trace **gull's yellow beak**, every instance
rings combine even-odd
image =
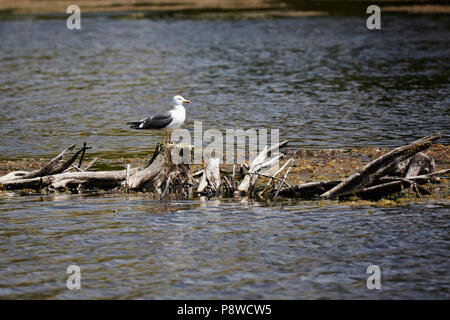
[[[189,100],[185,100],[182,102],[187,103],[191,103],[191,101]]]

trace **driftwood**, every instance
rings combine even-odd
[[[411,161],[406,172],[405,177],[408,178],[421,175],[422,174],[427,174],[435,171],[436,166],[435,165],[434,159],[422,153],[418,153],[413,158],[412,156]]]
[[[366,199],[379,199],[392,194],[398,193],[408,189],[415,192],[418,197],[421,197],[421,194],[431,194],[427,189],[419,185],[413,181],[403,178],[397,177],[397,178],[392,180],[392,181],[380,184],[370,187],[362,189],[355,193],[356,196]],[[380,181],[385,181],[384,179],[380,179]]]
[[[409,177],[424,174],[430,173],[435,171],[435,164],[434,159],[426,155],[419,151],[416,155],[397,164],[394,168],[389,174],[393,176],[400,176]]]
[[[384,197],[391,194],[399,192],[402,190],[403,186],[401,181],[391,181],[393,182],[389,182],[366,188],[363,188],[363,189],[356,192],[355,195],[362,198],[367,199],[376,199]]]
[[[63,160],[67,153],[73,149],[77,145],[73,145],[61,152],[58,156],[53,159],[46,165],[41,169],[37,171],[31,172],[23,177],[23,179],[29,179],[37,177],[41,177],[45,176],[58,174],[63,172],[71,166],[76,160],[81,153],[84,157],[84,152],[91,147],[86,147],[86,143],[84,143],[83,147],[74,154],[67,160]],[[80,166],[83,159],[81,156],[80,161]]]
[[[63,172],[70,168],[70,167],[76,160],[79,155],[82,154],[82,156],[80,159],[78,168],[82,166],[81,165],[85,151],[91,148],[90,147],[86,147],[86,143],[84,143],[83,147],[79,150],[74,153],[68,160],[64,160],[65,156],[77,146],[74,144],[65,149],[59,154],[54,158],[48,162],[45,166],[38,170],[29,172],[24,171],[20,171],[12,172],[0,178],[0,183],[3,184],[9,181],[21,179],[32,179],[38,177],[42,177],[51,175],[55,175]]]
[[[449,173],[450,173],[450,169],[445,169],[447,170],[443,170],[422,175],[419,176],[409,177],[409,179],[414,181],[420,184],[424,184],[430,182],[435,182],[434,178],[446,175]]]
[[[120,171],[85,172],[69,172],[53,175],[28,179],[15,179],[2,183],[2,184],[6,190],[33,189],[37,190],[42,188],[65,189],[76,189],[80,188],[91,189],[110,189],[121,185],[122,181],[124,181],[126,177],[126,170]],[[137,169],[132,170],[136,171]]]
[[[68,169],[75,161],[80,153],[83,155],[86,150],[91,148],[90,147],[86,147],[86,143],[84,143],[83,147],[74,154],[67,160],[63,160],[66,155],[76,147],[75,143],[65,149],[59,154],[54,158],[48,162],[45,166],[38,170],[29,172],[24,171],[20,171],[12,172],[0,178],[0,183],[4,183],[12,180],[21,179],[30,179],[38,177],[42,177],[61,173]],[[82,158],[80,158],[79,166],[81,166]]]
[[[219,164],[219,158],[210,158],[207,162],[206,166],[203,172],[197,191],[199,193],[203,193],[208,187],[212,192],[216,193],[219,189],[221,182]]]
[[[436,178],[447,174],[450,173],[450,169],[445,169],[447,170],[443,170],[429,173],[430,174],[423,174],[423,175],[407,177],[407,179],[414,182],[418,184],[435,183],[436,183]],[[380,181],[389,181],[398,180],[399,178],[400,177],[392,176],[387,176],[380,178]]]
[[[278,174],[282,172],[286,167],[288,165],[294,160],[292,158],[285,162],[285,163],[281,168],[277,170],[269,180],[265,186],[258,194],[260,197],[266,193],[269,189],[271,184],[274,188],[274,181],[278,179],[279,178],[276,178]],[[279,191],[281,188],[282,184],[280,183]],[[291,186],[287,184],[290,188]]]
[[[75,144],[65,149],[59,154],[40,169],[31,172],[19,171],[12,172],[0,178],[0,183],[4,189],[9,190],[30,189],[39,190],[45,188],[51,190],[80,189],[110,189],[120,186],[125,178],[125,171],[116,171],[86,172],[98,158],[93,159],[84,170],[81,167],[86,150],[91,149],[84,143],[82,148],[69,156],[70,152],[75,148]],[[72,165],[80,155],[78,166]],[[76,169],[78,172],[69,172],[70,169]],[[132,173],[138,170],[133,168]],[[68,160],[64,160],[67,156]]]
[[[388,195],[400,192],[408,187],[415,189],[416,193],[421,194],[431,194],[429,190],[421,186],[422,185],[428,183],[436,183],[436,178],[450,173],[450,169],[448,169],[417,176],[415,176],[406,178],[397,176],[386,176],[382,177],[378,180],[380,184],[362,189],[354,193],[357,196],[366,199],[378,199]],[[313,199],[331,189],[341,183],[343,181],[338,180],[334,181],[322,181],[305,183],[282,189],[279,194],[281,196],[298,198],[299,199]],[[406,167],[405,170],[407,172]]]
[[[280,183],[276,192],[274,196],[274,201],[276,201],[276,199],[280,191],[283,186],[290,171],[290,169],[293,167],[289,167],[284,176],[283,177],[282,181]]]
[[[432,158],[420,152],[427,148],[441,136],[437,133],[391,151],[367,164],[359,171],[340,181],[324,181],[312,182],[291,186],[286,181],[293,164],[292,158],[288,160],[276,172],[274,166],[283,155],[276,151],[288,142],[284,141],[264,150],[249,165],[243,164],[239,166],[233,165],[232,172],[220,171],[218,158],[209,159],[204,169],[191,175],[189,165],[172,161],[174,146],[158,144],[146,168],[131,168],[128,164],[125,170],[115,171],[87,171],[97,159],[93,159],[86,167],[82,168],[85,152],[90,148],[85,145],[75,152],[75,144],[67,148],[40,169],[31,172],[23,171],[12,172],[0,178],[0,189],[12,190],[27,189],[40,190],[46,188],[50,191],[55,190],[108,189],[115,188],[127,191],[146,191],[158,193],[162,198],[169,194],[181,191],[187,196],[193,194],[193,187],[196,183],[197,194],[218,195],[236,195],[243,194],[271,197],[275,200],[278,196],[293,197],[301,199],[330,198],[356,196],[368,199],[376,199],[400,192],[413,191],[420,197],[421,194],[431,194],[423,185],[427,183],[439,183],[439,177],[450,173],[450,169],[435,171],[436,166]],[[257,187],[257,181],[261,176],[269,181]],[[276,176],[284,172],[282,178]],[[201,178],[196,180],[193,176]]]
[[[291,187],[282,189],[279,194],[285,196],[307,199],[318,197],[327,198],[346,197],[354,195],[367,199],[378,199],[388,195],[400,192],[408,188],[416,192],[417,195],[424,194],[430,194],[429,190],[420,185],[430,182],[436,183],[440,181],[438,177],[449,173],[450,169],[435,172],[435,166],[434,159],[420,152],[431,146],[433,142],[439,138],[440,134],[438,133],[433,135],[420,139],[406,146],[397,148],[370,162],[359,171],[351,175],[347,178],[341,181],[327,181],[313,182],[301,184]]]
[[[247,193],[255,184],[259,173],[263,173],[264,171],[269,169],[275,165],[278,164],[279,160],[282,156],[282,154],[271,155],[272,152],[286,145],[289,142],[286,140],[269,148],[266,146],[255,158],[250,165],[247,173],[244,177],[243,181],[238,185],[238,191],[242,193]],[[267,160],[270,155],[272,156],[270,160]]]
[[[126,170],[113,171],[90,172],[80,169],[86,150],[90,148],[84,144],[82,148],[69,157],[68,160],[63,160],[76,145],[73,145],[65,149],[56,157],[50,160],[42,169],[30,172],[20,171],[12,172],[0,178],[0,182],[4,189],[9,190],[30,189],[39,190],[45,188],[59,190],[72,189],[109,189],[119,187],[125,187],[126,190],[143,190],[154,191],[158,193],[166,193],[170,187],[184,185],[193,185],[193,179],[190,173],[188,165],[182,164],[177,165],[172,162],[171,157],[171,148],[158,145],[148,166],[141,170],[137,168],[130,169],[128,165]],[[80,155],[78,166],[72,165]],[[78,172],[63,172],[74,168]],[[88,168],[97,160],[95,159],[89,163]]]
[[[340,179],[339,181],[327,181],[311,182],[297,185],[280,190],[279,195],[287,197],[293,197],[301,199],[308,199],[315,198],[334,187],[340,183],[341,183]]]
[[[30,173],[27,171],[13,171],[15,172],[11,172],[1,177],[0,178],[0,184],[2,184],[6,182],[19,179],[23,179],[23,177]]]
[[[420,139],[408,145],[397,148],[374,160],[367,164],[358,172],[351,175],[336,186],[322,194],[321,197],[326,198],[334,198],[351,194],[357,191],[373,185],[378,179],[392,171],[393,171],[397,164],[430,147],[434,141],[440,138],[440,133],[436,133],[436,134]]]
[[[146,168],[135,173],[127,179],[125,187],[129,190],[142,190],[155,192],[159,194],[167,193],[167,190],[172,186],[182,187],[192,186],[194,182],[189,166],[183,163],[179,164],[175,164],[172,160],[171,147],[164,145],[160,145],[156,149],[150,162]]]

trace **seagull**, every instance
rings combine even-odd
[[[171,139],[171,135],[174,130],[182,126],[185,120],[186,111],[185,110],[184,103],[192,103],[188,100],[179,95],[174,96],[172,101],[172,105],[174,109],[148,117],[138,121],[134,122],[129,122],[127,123],[131,128],[139,130],[144,129],[149,129],[160,130],[165,132],[165,143],[170,144],[172,143]]]

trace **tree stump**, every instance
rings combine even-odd
[[[197,191],[199,193],[203,193],[208,187],[213,192],[217,193],[221,184],[220,172],[219,165],[219,158],[210,158],[207,163],[203,172]]]
[[[144,169],[130,176],[125,182],[125,186],[130,190],[140,190],[154,192],[161,194],[166,192],[168,188],[176,186],[177,187],[183,187],[192,186],[194,182],[192,175],[191,176],[189,165],[184,163],[176,164],[172,161],[172,151],[175,146],[170,146],[158,144],[148,166]]]

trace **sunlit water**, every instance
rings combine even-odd
[[[161,137],[156,134],[131,131],[124,123],[166,108],[173,94],[181,94],[192,100],[185,127],[192,130],[194,120],[203,120],[203,128],[265,128],[280,129],[280,138],[289,140],[291,147],[324,148],[376,145],[396,146],[437,131],[443,134],[442,143],[449,143],[449,18],[445,16],[409,16],[383,15],[382,31],[368,32],[363,17],[317,17],[290,19],[228,20],[220,21],[87,18],[82,20],[82,32],[66,30],[65,19],[0,21],[0,159],[52,156],[65,146],[87,140],[96,155],[115,159],[126,155],[145,156]],[[219,298],[449,298],[449,201],[418,204],[400,208],[345,207],[313,202],[284,202],[274,205],[236,200],[186,200],[163,202],[136,196],[83,196],[75,195],[23,196],[0,192],[0,298]],[[66,289],[66,268],[72,264],[80,265],[82,273],[82,288],[78,293]],[[382,290],[368,290],[366,269],[370,264],[380,265],[382,273]]]
[[[222,298],[274,299],[293,298],[449,298],[449,206],[445,204],[433,204],[386,209],[337,207],[295,202],[270,206],[243,201],[202,200],[162,202],[135,196],[129,198],[112,196],[92,197],[61,195],[38,197],[22,197],[1,195],[0,204],[1,233],[0,296],[22,298]],[[82,289],[76,293],[66,289],[66,269],[71,263],[81,267]],[[372,264],[379,265],[382,272],[382,289],[373,291],[366,289],[367,267]]]
[[[289,139],[291,147],[397,146],[437,131],[445,134],[442,143],[449,142],[449,61],[450,57],[448,16],[413,17],[385,15],[382,30],[369,32],[362,17],[315,17],[292,19],[225,21],[169,20],[137,20],[98,18],[84,19],[81,32],[67,30],[64,19],[50,20],[0,21],[0,108],[1,158],[13,159],[22,156],[39,156],[56,153],[61,147],[86,140],[101,155],[114,158],[124,154],[146,153],[161,139],[161,135],[130,130],[125,123],[167,108],[174,94],[181,94],[194,102],[189,106],[186,128],[193,130],[193,120],[203,120],[203,129],[216,128],[223,131],[227,128],[259,128],[280,129],[280,139]]]

